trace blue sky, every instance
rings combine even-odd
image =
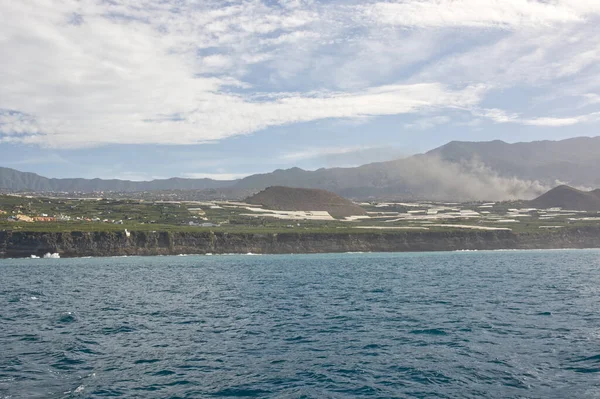
[[[0,49],[0,165],[53,177],[95,177],[139,180],[172,176],[230,178],[295,166],[307,169],[354,165],[397,158],[428,150],[452,140],[503,140],[511,142],[598,135],[600,116],[600,2],[555,0],[441,0],[361,1],[271,0],[226,1],[25,0],[17,2],[1,2]]]

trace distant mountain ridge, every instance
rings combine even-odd
[[[503,176],[516,177],[529,180],[537,180],[548,183],[553,183],[558,180],[571,185],[590,186],[595,187],[600,185],[600,136],[596,137],[579,137],[556,141],[547,140],[543,141],[523,142],[511,144],[498,140],[486,142],[464,142],[454,141],[430,151],[426,155],[436,155],[449,162],[460,162],[466,159],[477,159],[482,161],[485,165]]]
[[[360,199],[423,199],[459,201],[472,200],[531,199],[561,183],[582,187],[600,187],[600,137],[580,137],[558,141],[539,141],[509,144],[499,140],[484,142],[464,142],[454,141],[423,154],[393,161],[373,163],[351,168],[323,168],[313,171],[294,168],[249,176],[239,180],[220,181],[209,179],[187,179],[177,178],[139,182],[120,180],[82,179],[50,179],[31,173],[26,173],[7,168],[0,168],[0,189],[13,191],[68,192],[190,190],[218,189],[259,191],[271,186],[285,186],[322,189],[334,192],[345,197]]]
[[[63,179],[48,178],[29,172],[23,172],[13,169],[0,167],[0,189],[15,191],[56,192],[85,192],[118,191],[128,192],[141,191],[174,190],[198,190],[214,188],[226,188],[231,186],[237,181],[219,181],[206,178],[200,179],[173,178],[148,181],[133,181],[113,179],[108,180],[100,179],[67,178]]]
[[[577,186],[592,187],[600,186],[600,137],[582,137],[558,141],[540,141],[510,144],[499,140],[487,142],[464,142],[454,141],[423,154],[397,160],[374,163],[352,168],[335,168],[307,171],[296,168],[249,176],[236,183],[234,187],[261,189],[273,185],[283,185],[330,190],[346,197],[362,198],[462,200],[481,199],[531,199],[559,184],[565,183]]]

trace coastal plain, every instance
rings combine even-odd
[[[600,216],[598,212],[580,211],[558,208],[539,209],[530,207],[528,201],[455,203],[426,201],[416,202],[356,202],[364,211],[362,215],[334,217],[325,211],[276,210],[238,201],[181,201],[173,198],[149,200],[131,199],[112,199],[108,197],[72,198],[12,194],[0,196],[0,257],[24,257],[56,252],[64,256],[159,255],[189,253],[293,253],[371,251],[406,251],[539,248],[575,248],[600,247]]]

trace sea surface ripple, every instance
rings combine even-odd
[[[191,256],[185,257],[0,260],[0,398],[222,398],[226,397],[291,398],[570,398],[600,397],[600,250],[575,251],[528,251],[447,253],[294,255],[280,256]]]

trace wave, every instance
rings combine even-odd
[[[59,253],[51,253],[49,252],[43,255],[44,260],[45,259],[59,259],[60,257]]]

